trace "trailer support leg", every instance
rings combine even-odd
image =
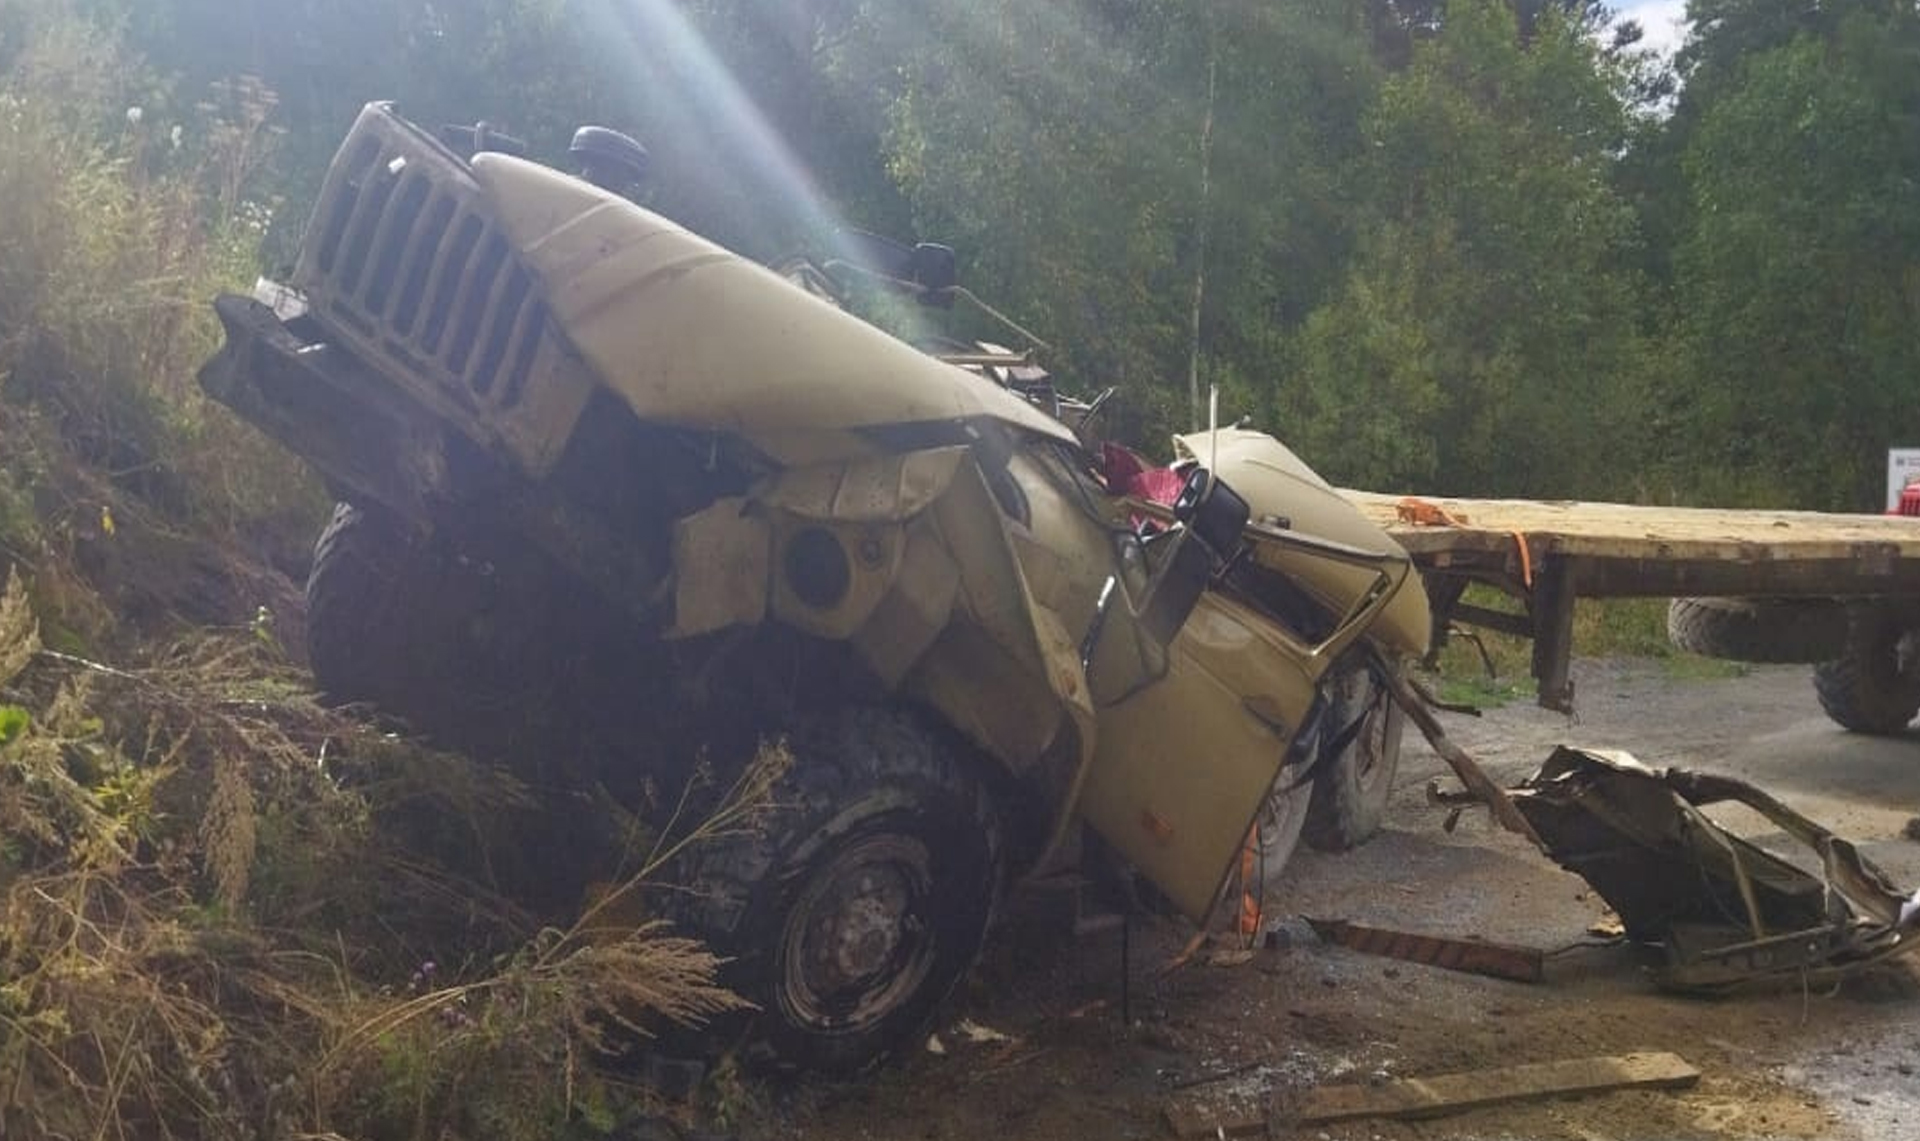
[[[1575,593],[1570,564],[1563,557],[1549,557],[1536,572],[1529,607],[1533,628],[1532,672],[1538,687],[1538,704],[1561,713],[1571,713],[1573,706],[1573,684],[1570,673]]]

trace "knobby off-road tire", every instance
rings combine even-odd
[[[1847,635],[1846,610],[1831,599],[1765,599],[1696,597],[1671,599],[1668,614],[1668,640],[1678,649],[1714,658],[1757,663],[1814,663],[1836,658],[1844,654]]]
[[[340,502],[317,540],[306,587],[309,658],[316,682],[327,697],[337,702],[378,702],[394,690],[403,673],[411,639],[395,619],[417,600],[406,598],[422,557],[401,532],[382,517]]]
[[[548,592],[484,561],[421,546],[383,512],[342,503],[318,539],[306,589],[308,649],[315,680],[328,699],[338,703],[367,703],[398,717],[445,745],[498,758],[504,755],[543,697],[537,688],[552,677],[542,614]]]
[[[1322,749],[1339,751],[1338,756],[1326,756],[1313,787],[1312,803],[1305,822],[1304,837],[1312,848],[1327,851],[1347,851],[1373,837],[1383,825],[1398,765],[1406,715],[1366,666],[1340,671],[1329,680],[1329,707],[1323,721]],[[1342,742],[1341,735],[1358,718],[1363,718],[1358,730]]]
[[[775,794],[772,814],[758,834],[720,839],[695,848],[664,907],[680,926],[728,959],[720,980],[759,1008],[715,1027],[718,1046],[735,1045],[743,1062],[761,1072],[856,1073],[919,1041],[945,998],[974,964],[997,908],[1004,874],[1002,820],[965,747],[902,711],[864,707],[840,711],[798,728],[787,739],[795,762]]]
[[[1886,736],[1902,732],[1920,712],[1920,627],[1869,608],[1856,611],[1848,622],[1848,644],[1844,656],[1814,667],[1814,685],[1820,704],[1831,719],[1850,731]]]

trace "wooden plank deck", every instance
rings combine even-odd
[[[1849,557],[1864,547],[1895,550],[1903,557],[1920,559],[1920,521],[1910,517],[1783,511],[1640,506],[1595,502],[1441,498],[1417,497],[1464,521],[1461,526],[1411,524],[1400,519],[1402,496],[1356,491],[1343,491],[1371,520],[1384,527],[1412,552],[1470,548],[1497,550],[1513,544],[1515,531],[1528,535],[1544,552],[1610,557],[1745,558],[1753,556],[1815,559]]]
[[[1383,527],[1413,555],[1424,573],[1454,573],[1469,579],[1521,578],[1553,562],[1567,563],[1574,588],[1580,596],[1720,594],[1835,596],[1920,593],[1920,520],[1904,517],[1787,511],[1655,507],[1591,502],[1417,497],[1456,521],[1421,525],[1402,518],[1403,496],[1345,490],[1362,512]]]

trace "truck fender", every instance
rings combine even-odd
[[[968,448],[954,447],[820,465],[781,473],[746,496],[724,499],[677,522],[672,546],[674,615],[667,636],[687,637],[773,618],[820,637],[848,641],[885,685],[911,694],[939,712],[950,725],[1016,772],[1041,762],[1069,724],[1075,730],[1062,784],[1076,791],[1094,742],[1094,714],[1076,640],[1054,612],[1033,599],[998,507]]]

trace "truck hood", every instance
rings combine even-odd
[[[471,166],[509,240],[543,283],[553,318],[606,384],[644,420],[738,435],[774,461],[791,466],[845,460],[884,451],[885,428],[925,424],[913,437],[941,443],[965,442],[967,427],[983,420],[1066,441],[1075,439],[1066,427],[983,377],[940,362],[748,261],[643,208],[566,174],[509,155],[481,154]]]

